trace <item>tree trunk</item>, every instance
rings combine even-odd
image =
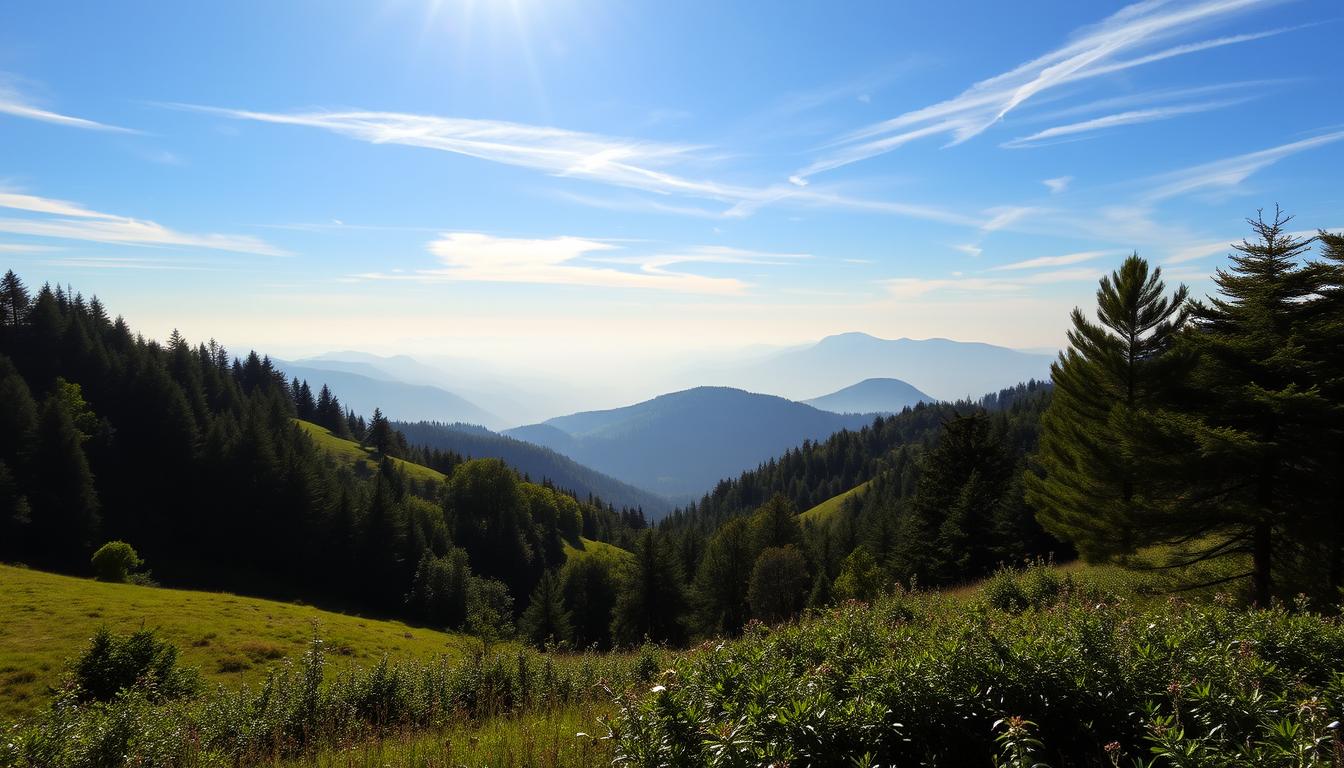
[[[1253,556],[1252,595],[1254,603],[1257,607],[1268,608],[1270,603],[1271,589],[1271,549],[1272,541],[1270,523],[1262,521],[1256,524],[1253,534]]]

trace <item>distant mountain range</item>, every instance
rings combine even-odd
[[[537,483],[548,479],[558,488],[574,491],[581,499],[591,494],[617,507],[642,508],[647,518],[655,520],[670,512],[673,505],[668,499],[621,481],[585,466],[549,448],[496,433],[482,427],[463,424],[447,424],[422,421],[411,423],[394,421],[394,426],[402,432],[411,444],[452,451],[470,458],[499,458]]]
[[[821,410],[837,413],[896,413],[922,402],[933,402],[937,400],[902,380],[890,378],[871,378],[827,395],[803,401],[805,403]]]
[[[577,413],[506,431],[506,435],[548,447],[598,471],[681,502],[697,497],[723,478],[734,476],[809,440],[822,439],[842,429],[859,427],[871,421],[871,416],[836,414],[779,397],[724,387],[697,387],[621,408]]]
[[[1032,379],[1047,379],[1053,356],[1019,351],[988,344],[937,339],[883,339],[862,333],[847,333],[827,337],[814,344],[781,351],[739,363],[698,369],[688,374],[695,379],[758,391],[767,391],[791,398],[806,398],[818,392],[834,391],[872,378],[897,378],[942,401],[976,397]]]
[[[307,381],[316,396],[323,384],[328,385],[345,406],[368,418],[376,407],[391,419],[412,421],[433,420],[499,426],[503,423],[500,418],[456,394],[435,386],[399,381],[373,365],[348,361],[337,363],[318,361],[293,362],[273,360],[274,365],[289,377]]]

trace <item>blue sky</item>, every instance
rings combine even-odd
[[[1344,56],[1338,44],[1344,8],[1334,1],[906,3],[606,2],[591,0],[391,0],[384,2],[28,3],[11,6],[0,29],[0,257],[30,282],[59,281],[96,294],[151,336],[214,337],[287,355],[348,348],[572,365],[596,354],[639,362],[756,344],[790,344],[852,329],[892,338],[942,336],[1033,349],[1061,344],[1070,307],[1090,304],[1098,275],[1135,250],[1199,292],[1257,208],[1282,203],[1303,230],[1344,226]]]

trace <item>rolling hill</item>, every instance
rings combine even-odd
[[[364,364],[342,366],[346,369],[313,367],[280,360],[271,360],[288,377],[307,381],[316,395],[324,383],[340,398],[342,405],[368,418],[377,407],[390,419],[456,421],[497,427],[503,423],[500,418],[458,395],[435,386],[409,383],[379,376],[384,374],[376,366]]]
[[[827,395],[802,401],[819,409],[836,413],[897,413],[907,407],[911,407],[921,402],[935,402],[934,398],[903,381],[891,378],[871,378]]]
[[[869,422],[868,416],[835,414],[770,395],[757,394],[725,387],[701,387],[665,395],[624,408],[578,413],[507,431],[506,435],[542,445],[625,482],[666,495],[674,500],[686,500],[703,493],[723,478],[735,476],[807,440],[822,439],[842,429],[861,427]]]
[[[303,653],[316,628],[321,632],[330,658],[336,663],[376,664],[385,653],[392,659],[426,659],[441,655],[465,655],[473,643],[467,636],[411,626],[407,624],[325,611],[305,605],[238,596],[233,594],[105,583],[0,564],[0,615],[7,617],[0,624],[0,719],[20,716],[36,709],[59,682],[66,660],[77,655],[101,625],[119,633],[149,627],[179,648],[184,665],[199,668],[207,684],[261,681],[268,668]]]
[[[699,381],[709,381],[799,399],[849,386],[855,382],[875,378],[897,378],[938,399],[949,401],[968,397],[973,398],[1032,379],[1048,380],[1052,355],[1028,353],[988,344],[937,339],[883,339],[859,332],[829,336],[810,346],[786,349],[751,361],[703,369],[695,373]]]
[[[394,427],[402,432],[411,444],[452,451],[470,458],[498,458],[535,481],[549,480],[557,487],[572,491],[581,497],[591,494],[617,507],[641,508],[650,519],[656,519],[671,511],[672,505],[666,498],[616,479],[581,464],[553,449],[496,433],[484,428],[470,425],[429,422],[395,422]]]

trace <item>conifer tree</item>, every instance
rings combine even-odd
[[[30,539],[35,562],[59,568],[72,569],[84,566],[99,523],[99,505],[91,473],[82,447],[83,437],[75,427],[64,401],[59,395],[53,394],[44,403],[39,420],[31,464],[29,502],[31,512]]]
[[[737,518],[727,522],[711,537],[698,567],[691,595],[699,630],[707,634],[736,634],[745,623],[750,613],[747,598],[755,552],[748,520]]]
[[[561,584],[554,571],[546,571],[531,594],[530,602],[520,618],[519,629],[521,635],[537,647],[544,647],[548,644],[568,641],[573,633],[570,614],[565,608]]]
[[[686,636],[681,622],[686,604],[678,562],[668,542],[653,528],[640,535],[634,551],[634,561],[627,567],[614,611],[612,630],[613,640],[624,646],[637,645],[646,638],[659,642],[679,643]]]
[[[1276,210],[1273,218],[1248,220],[1256,238],[1234,245],[1230,268],[1217,270],[1218,295],[1194,305],[1195,332],[1188,336],[1192,348],[1200,355],[1193,406],[1209,431],[1202,438],[1206,460],[1197,474],[1186,478],[1201,495],[1217,500],[1216,520],[1186,514],[1182,527],[1202,524],[1199,532],[1213,533],[1222,551],[1250,553],[1252,560],[1252,597],[1263,606],[1274,593],[1274,563],[1289,566],[1305,544],[1319,542],[1325,524],[1339,515],[1326,484],[1337,475],[1338,466],[1328,467],[1331,415],[1338,412],[1321,387],[1330,379],[1313,347],[1313,297],[1328,295],[1319,269],[1302,264],[1312,240],[1295,237],[1285,228],[1292,219]]]
[[[616,566],[612,559],[597,557],[578,557],[567,560],[560,573],[565,608],[570,614],[575,648],[586,648],[594,645],[603,649],[610,647],[610,629],[618,588]]]
[[[1139,470],[1142,463],[1158,468],[1160,458],[1172,451],[1161,440],[1142,440],[1138,418],[1155,418],[1169,405],[1191,368],[1191,357],[1174,350],[1177,335],[1186,320],[1184,285],[1167,297],[1160,268],[1150,269],[1146,261],[1134,255],[1101,281],[1097,296],[1097,323],[1086,318],[1080,309],[1073,310],[1070,346],[1052,366],[1053,397],[1041,421],[1040,447],[1032,459],[1039,471],[1024,475],[1025,495],[1044,527],[1056,536],[1072,542],[1087,559],[1100,559],[1129,554],[1150,541],[1147,526],[1154,518],[1179,514],[1179,508],[1162,503],[1153,489],[1154,477]]]
[[[0,328],[16,328],[25,321],[28,312],[30,300],[28,292],[21,279],[12,270],[8,270],[0,281]]]

